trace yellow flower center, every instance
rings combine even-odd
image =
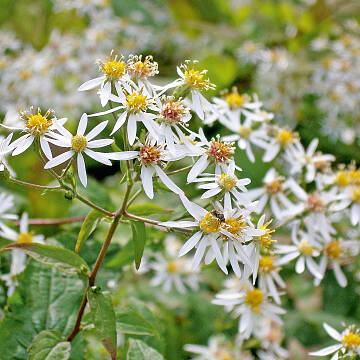
[[[20,70],[20,74],[19,74],[21,79],[25,80],[29,80],[27,79],[31,78],[32,74],[28,69],[22,69]]]
[[[300,245],[299,248],[300,252],[305,255],[307,256],[311,256],[314,252],[315,250],[311,244],[307,241],[303,241]]]
[[[178,267],[175,261],[169,261],[167,264],[167,271],[170,273],[176,273],[178,271]]]
[[[327,246],[325,250],[328,256],[334,259],[336,259],[341,255],[342,251],[342,250],[340,247],[339,242],[334,240],[335,241],[331,241]]]
[[[230,353],[225,350],[221,350],[221,351],[219,355],[219,360],[233,360],[233,358],[230,354]]]
[[[263,302],[263,295],[262,291],[258,289],[256,289],[248,291],[245,297],[245,303],[250,306],[253,312],[258,313],[260,310],[260,306]]]
[[[241,235],[242,230],[246,227],[246,223],[241,220],[243,216],[240,216],[236,218],[231,218],[224,220],[221,224],[221,228],[227,231],[233,235],[237,236]],[[227,235],[222,235],[223,239],[227,239]]]
[[[86,148],[87,144],[87,140],[84,135],[80,135],[76,134],[78,135],[73,136],[71,141],[72,147],[72,149],[78,152],[82,151]]]
[[[275,180],[266,184],[265,185],[266,191],[271,194],[274,195],[282,191],[283,187],[282,184],[282,180],[283,179],[279,178]]]
[[[293,143],[296,137],[296,135],[287,129],[283,128],[285,129],[281,129],[277,134],[276,139],[280,145],[285,146]]]
[[[28,113],[24,112],[21,113],[21,116],[25,123],[25,125],[29,132],[35,134],[39,135],[43,135],[50,127],[53,124],[51,119],[48,118],[53,114],[53,110],[49,110],[44,114],[46,115],[42,115],[40,109],[37,110],[37,113],[35,113],[33,108],[31,108],[31,112]]]
[[[360,185],[360,170],[351,170],[349,174],[351,183],[356,185]]]
[[[114,59],[113,57],[113,52],[111,52],[110,57],[106,57],[106,61],[105,62],[99,61],[98,62],[100,70],[106,75],[107,79],[112,80],[117,80],[122,77],[125,73],[126,69],[126,65],[121,56],[118,60],[116,55]]]
[[[242,126],[241,126],[238,132],[241,137],[242,135],[242,137],[247,139],[251,134],[252,133],[252,129],[250,127]]]
[[[352,195],[352,200],[355,202],[360,202],[360,187],[357,187],[357,188],[353,190]]]
[[[348,349],[352,349],[356,348],[360,346],[360,337],[358,333],[355,333],[351,332],[343,336],[342,342]]]
[[[149,144],[145,144],[140,147],[140,156],[141,162],[145,165],[152,165],[157,164],[161,162],[162,149],[160,145],[156,146],[151,145]]]
[[[239,94],[236,90],[231,91],[233,92],[227,94],[224,96],[225,100],[228,104],[230,108],[234,109],[242,107],[245,102],[246,98],[246,96],[243,96]]]
[[[330,99],[334,102],[338,102],[340,100],[340,96],[339,94],[335,92],[331,92],[329,95]]]
[[[208,155],[217,163],[223,163],[229,161],[230,157],[234,152],[235,148],[233,147],[233,143],[224,143],[221,141],[219,135],[216,139],[212,139],[210,146],[207,152]]]
[[[275,230],[272,230],[267,227],[270,225],[270,222],[268,222],[258,228],[266,231],[264,235],[259,236],[259,239],[261,246],[267,249],[269,249],[272,245],[272,244],[276,242],[276,240],[273,240],[271,237],[273,232],[275,232]]]
[[[273,263],[272,257],[270,256],[262,256],[259,261],[259,268],[262,273],[269,273],[272,271],[276,269],[276,268]]]
[[[215,85],[211,83],[209,79],[205,79],[204,77],[206,73],[206,70],[201,70],[203,71],[196,70],[196,62],[193,62],[192,67],[191,69],[190,66],[190,61],[186,61],[186,64],[179,66],[184,69],[184,75],[187,82],[190,87],[193,88],[200,90],[205,90],[214,89]]]
[[[218,181],[219,186],[224,189],[229,190],[230,190],[236,186],[237,181],[235,177],[231,175],[227,174],[221,174],[220,178]]]
[[[350,184],[350,180],[348,172],[344,171],[338,171],[336,174],[336,181],[337,185],[342,186],[340,187],[345,187]]]
[[[32,243],[33,241],[33,233],[31,232],[29,233],[19,233],[18,240],[16,240],[20,243]]]
[[[157,63],[152,61],[153,60],[152,56],[147,56],[144,61],[143,59],[142,61],[142,55],[138,56],[132,55],[130,55],[130,58],[127,63],[128,72],[132,75],[139,78],[143,78],[156,75],[158,72],[158,65]]]
[[[211,212],[208,212],[204,218],[200,221],[200,227],[204,232],[209,233],[214,232],[218,232],[220,227],[221,222],[218,218],[211,214]]]
[[[147,96],[143,95],[142,94],[142,89],[141,89],[139,94],[134,92],[126,97],[127,106],[128,110],[137,113],[141,111],[145,111],[147,107]]]

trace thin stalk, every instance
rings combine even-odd
[[[31,219],[28,221],[29,225],[58,225],[84,221],[86,217],[84,216],[80,216],[76,217],[73,217],[61,219]],[[16,226],[20,224],[20,220],[13,223]]]
[[[23,181],[13,178],[9,178],[9,180],[15,183],[26,186],[41,189],[56,190],[60,190],[61,188],[61,186],[60,185],[56,186],[52,186],[40,185],[27,182]]]
[[[76,198],[89,206],[97,210],[110,217],[114,217],[115,215],[115,214],[102,208],[99,206],[93,203],[89,200],[77,193],[75,195]]]

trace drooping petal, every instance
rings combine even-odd
[[[71,151],[67,151],[53,158],[48,162],[45,164],[44,169],[47,169],[55,167],[63,163],[68,160],[74,155],[74,151],[70,150]]]
[[[148,167],[144,165],[141,168],[141,175],[140,175],[142,182],[144,191],[149,198],[152,199],[154,195],[153,190],[153,171],[154,171],[153,167],[150,166]]]
[[[201,239],[202,233],[201,231],[198,231],[187,240],[180,250],[178,255],[179,257],[184,255],[187,253],[196,246],[200,239]]]
[[[83,185],[85,188],[87,185],[87,177],[85,163],[84,159],[80,151],[77,155],[77,166],[78,174],[80,181]]]
[[[125,122],[127,118],[127,114],[128,114],[126,111],[121,114],[120,115],[117,120],[111,133],[110,136],[114,134],[118,129],[120,129]]]

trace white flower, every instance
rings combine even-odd
[[[301,235],[301,240],[298,239],[297,225],[295,224],[292,229],[292,241],[295,245],[279,245],[275,246],[277,254],[287,254],[281,258],[278,263],[280,265],[286,264],[298,257],[295,267],[296,272],[300,274],[304,272],[306,266],[311,274],[316,278],[322,279],[323,275],[320,270],[319,266],[317,265],[313,258],[319,256],[320,253],[319,248],[322,246],[317,242],[307,233],[303,231],[299,231],[300,237]]]
[[[317,153],[315,152],[318,145],[319,140],[317,138],[312,140],[308,147],[306,151],[303,146],[299,141],[296,141],[293,146],[286,148],[285,152],[285,156],[287,161],[291,166],[290,170],[290,174],[292,175],[300,173],[305,166],[305,170],[306,168],[305,177],[305,182],[312,182],[315,178],[317,167],[316,169],[316,164],[329,163],[335,160],[335,157],[332,155]]]
[[[221,175],[216,175],[218,174],[208,176],[200,177],[193,181],[198,182],[206,182],[208,183],[199,186],[200,189],[206,189],[207,191],[202,194],[201,198],[203,199],[213,197],[224,191],[224,196],[229,197],[231,193],[236,200],[236,201],[241,202],[243,199],[237,189],[245,193],[247,190],[245,186],[250,184],[251,180],[248,178],[238,179],[235,174],[235,164],[232,160],[227,166],[226,170],[221,173]]]
[[[12,208],[14,207],[14,199],[13,195],[2,192],[0,195],[0,227],[3,231],[6,227],[3,222],[5,221],[5,222],[9,220],[15,220],[19,217],[18,216],[14,214],[8,214],[7,211]]]
[[[234,150],[233,143],[222,142],[219,135],[215,138],[213,138],[210,142],[206,139],[202,129],[200,127],[199,132],[199,136],[203,145],[203,147],[195,149],[197,153],[196,155],[201,155],[192,168],[188,174],[187,179],[188,183],[192,182],[213,162],[215,165],[215,174],[221,175],[222,171],[226,171],[226,166],[228,163],[233,161],[232,156],[234,154]]]
[[[31,242],[43,243],[44,237],[43,235],[35,235],[31,232],[29,232],[28,225],[28,217],[27,213],[23,213],[20,222],[20,231],[19,233],[7,227],[1,227],[0,236],[13,241],[20,243],[33,243]],[[9,274],[1,275],[1,279],[5,281],[8,288],[8,296],[12,295],[17,285],[17,281],[16,276],[22,272],[25,268],[26,255],[23,251],[19,250],[12,250],[12,261]]]
[[[340,352],[351,356],[356,354],[360,356],[360,338],[359,329],[357,329],[353,326],[347,327],[341,334],[336,330],[330,326],[326,323],[323,323],[323,326],[328,334],[334,339],[340,343],[338,344],[332,345],[321,350],[309,353],[310,355],[315,356],[324,356],[334,354],[330,360],[337,360]]]
[[[330,266],[333,270],[336,279],[338,283],[341,287],[347,287],[347,280],[344,274],[341,269],[341,259],[343,259],[344,255],[356,256],[359,251],[360,244],[358,240],[344,240],[340,239],[338,240],[334,239],[325,243],[319,265],[320,271],[324,275],[329,262]],[[319,284],[321,280],[316,278],[314,281],[315,285]]]
[[[69,148],[69,150],[55,157],[45,164],[45,169],[53,168],[71,159],[76,155],[77,163],[77,168],[80,181],[86,188],[87,182],[87,177],[85,163],[82,153],[84,153],[95,160],[106,165],[111,165],[111,161],[107,158],[106,154],[94,151],[92,149],[106,146],[111,144],[114,140],[108,139],[93,140],[107,125],[108,121],[102,122],[96,126],[86,135],[84,135],[87,127],[87,116],[85,113],[81,116],[76,135],[73,135],[59,123],[55,121],[54,123],[56,130],[60,133],[51,132],[52,139],[49,139],[50,142],[60,147]]]
[[[109,159],[116,160],[127,160],[138,159],[141,164],[141,168],[140,177],[142,181],[143,188],[147,196],[152,199],[154,195],[153,188],[153,178],[154,172],[165,185],[172,191],[177,194],[184,193],[166,174],[159,165],[161,165],[165,162],[178,160],[184,157],[186,153],[182,151],[180,146],[178,149],[176,158],[169,152],[163,149],[162,145],[154,145],[154,139],[148,139],[144,145],[141,145],[139,151],[127,151],[108,153],[106,155]]]
[[[124,110],[119,116],[110,135],[112,135],[116,132],[127,122],[127,133],[129,144],[133,145],[135,141],[137,132],[137,123],[141,121],[153,138],[158,139],[160,130],[158,125],[154,120],[157,115],[147,112],[148,109],[158,112],[159,110],[155,104],[154,99],[150,96],[145,88],[136,88],[129,86],[131,85],[124,84],[124,89],[120,86],[116,84],[118,96],[113,96],[112,100],[122,104],[107,111],[102,112],[89,115],[89,117],[104,115],[120,110]]]
[[[10,145],[13,150],[12,155],[14,156],[18,155],[22,153],[26,150],[33,144],[34,140],[39,139],[40,145],[42,150],[47,158],[51,160],[52,156],[49,144],[48,145],[50,132],[55,129],[55,121],[62,125],[66,122],[67,118],[57,119],[54,116],[51,118],[53,114],[53,110],[48,110],[43,116],[39,107],[35,113],[33,106],[31,107],[29,112],[22,112],[21,117],[23,121],[23,125],[17,128],[11,127],[4,127],[14,130],[20,130],[27,133],[17,139]]]
[[[120,84],[130,80],[126,73],[126,64],[122,55],[119,60],[112,50],[109,57],[106,57],[105,63],[98,59],[99,70],[103,72],[103,75],[85,82],[78,89],[78,91],[85,91],[90,90],[96,88],[100,86],[98,93],[100,97],[101,103],[103,107],[107,104],[111,97],[112,85],[112,81]]]
[[[267,294],[263,289],[255,288],[249,283],[237,293],[221,293],[216,295],[216,298],[211,302],[217,305],[222,305],[226,306],[230,305],[234,305],[233,314],[236,317],[240,316],[239,325],[239,334],[243,339],[248,339],[254,331],[256,324],[264,318],[269,318],[278,324],[282,324],[282,321],[278,315],[285,313],[285,310],[269,302],[267,298]]]

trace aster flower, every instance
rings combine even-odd
[[[108,114],[118,110],[124,110],[119,116],[110,135],[112,135],[116,132],[127,122],[127,134],[130,146],[134,144],[136,138],[137,128],[137,122],[142,122],[153,138],[158,139],[159,130],[157,125],[154,120],[157,115],[147,112],[149,109],[158,112],[159,108],[155,105],[154,100],[149,94],[145,88],[135,88],[128,85],[124,85],[124,89],[116,84],[118,96],[112,96],[113,101],[121,103],[121,105],[107,111],[102,112],[89,115],[91,117]]]
[[[200,189],[204,189],[208,190],[204,192],[201,197],[202,199],[214,197],[223,191],[225,197],[230,197],[230,193],[234,197],[236,201],[241,202],[242,199],[238,190],[238,189],[243,192],[247,192],[246,185],[250,184],[251,180],[248,178],[238,179],[235,174],[235,162],[230,162],[227,166],[226,171],[222,172],[221,175],[210,175],[203,174],[205,176],[197,178],[194,182],[204,182],[206,183],[199,186]]]
[[[290,166],[290,174],[292,175],[300,173],[304,167],[306,169],[305,176],[305,182],[312,182],[315,178],[317,168],[317,164],[324,163],[329,163],[335,160],[335,156],[327,154],[316,153],[316,148],[318,145],[319,140],[317,138],[312,140],[306,151],[302,144],[298,141],[295,142],[293,146],[286,148],[285,153],[286,159]]]
[[[99,92],[98,92],[101,100],[101,104],[103,107],[107,104],[111,97],[112,86],[112,82],[121,82],[128,81],[129,79],[126,73],[126,64],[122,55],[119,59],[116,54],[114,57],[114,51],[112,50],[109,57],[106,58],[105,62],[98,60],[99,70],[104,74],[101,76],[87,81],[81,85],[78,89],[78,91],[85,91],[90,90],[96,88],[100,86]]]
[[[203,147],[197,149],[198,155],[201,155],[192,168],[188,174],[187,179],[188,183],[192,182],[213,162],[215,165],[215,174],[221,175],[221,171],[226,171],[226,166],[229,162],[233,161],[232,156],[234,154],[234,150],[233,143],[222,142],[219,135],[215,138],[214,138],[209,142],[205,137],[203,132],[200,127],[199,134],[200,140],[202,141]]]
[[[0,236],[13,241],[20,243],[33,243],[31,242],[43,243],[44,237],[43,235],[36,235],[35,236],[33,232],[29,232],[28,223],[28,217],[27,213],[23,213],[20,222],[20,232],[18,233],[10,228],[1,226]],[[17,285],[17,275],[24,271],[25,267],[26,255],[23,251],[14,249],[12,252],[12,260],[10,268],[10,273],[8,274],[1,275],[0,278],[5,281],[8,288],[8,296],[11,296],[14,292]]]
[[[107,125],[108,121],[104,121],[96,126],[86,135],[84,135],[86,130],[88,121],[87,118],[87,114],[84,113],[80,119],[76,134],[72,135],[67,129],[63,127],[61,123],[54,122],[55,127],[58,132],[51,132],[52,139],[48,140],[53,144],[64,148],[68,148],[68,150],[61,154],[53,158],[45,164],[44,168],[47,169],[55,167],[75,157],[77,161],[77,168],[80,181],[86,188],[87,184],[87,177],[85,163],[83,153],[95,160],[103,164],[111,166],[111,162],[105,153],[101,153],[93,150],[99,148],[109,145],[114,141],[111,139],[106,139],[92,140],[102,132]]]
[[[339,343],[314,352],[309,353],[310,355],[315,356],[324,356],[334,354],[331,359],[333,360],[337,360],[340,354],[345,354],[350,356],[355,355],[360,355],[360,334],[359,329],[356,329],[354,325],[347,327],[341,334],[336,330],[326,323],[323,323],[323,327],[330,336]]]
[[[269,318],[278,324],[282,324],[282,321],[279,315],[284,314],[285,310],[271,303],[267,298],[267,294],[263,289],[255,288],[249,283],[237,293],[229,293],[227,294],[223,293],[217,294],[215,299],[212,302],[213,304],[226,306],[231,305],[235,306],[232,311],[234,316],[236,317],[240,316],[239,325],[239,335],[244,339],[248,339],[254,331],[257,322],[264,318]]]
[[[35,139],[39,139],[40,145],[43,152],[48,159],[52,159],[52,155],[49,144],[49,135],[51,131],[55,129],[55,121],[62,125],[66,122],[67,118],[57,119],[53,116],[54,110],[49,110],[43,115],[39,107],[36,113],[33,107],[31,107],[29,112],[21,112],[21,118],[23,121],[23,126],[17,128],[4,126],[7,128],[14,130],[20,130],[27,133],[14,141],[10,145],[13,150],[12,155],[15,156],[20,154],[27,150],[33,143]]]
[[[15,220],[19,217],[16,215],[7,213],[10,209],[14,207],[14,196],[3,191],[0,195],[0,229],[4,230],[8,227],[3,223],[10,220]]]
[[[345,255],[356,256],[359,251],[360,243],[356,240],[333,239],[330,241],[325,241],[324,247],[322,251],[322,255],[320,260],[319,265],[320,272],[324,275],[327,268],[328,264],[330,264],[330,268],[332,268],[336,279],[338,283],[341,287],[347,287],[347,280],[341,268],[341,259],[343,259]],[[321,280],[316,278],[314,281],[315,285],[319,284]]]
[[[159,165],[162,165],[169,161],[175,161],[184,157],[187,153],[182,152],[180,147],[176,157],[169,152],[163,149],[163,145],[155,145],[155,139],[148,138],[145,144],[140,145],[140,149],[137,151],[127,151],[108,153],[106,155],[109,159],[116,160],[127,160],[138,159],[141,164],[141,168],[140,177],[142,181],[144,191],[149,198],[152,199],[154,195],[153,188],[153,176],[155,172],[160,180],[172,191],[177,194],[184,193],[166,174]]]
[[[295,224],[292,229],[292,234],[291,238],[294,245],[279,245],[275,246],[277,254],[286,254],[279,260],[278,264],[281,265],[286,264],[295,259],[298,258],[296,262],[295,269],[298,274],[304,273],[305,265],[309,271],[315,278],[322,279],[323,275],[320,270],[319,266],[316,263],[313,258],[319,256],[321,247],[320,243],[307,233],[301,230],[298,232],[302,240],[298,239],[298,234],[297,227]]]

